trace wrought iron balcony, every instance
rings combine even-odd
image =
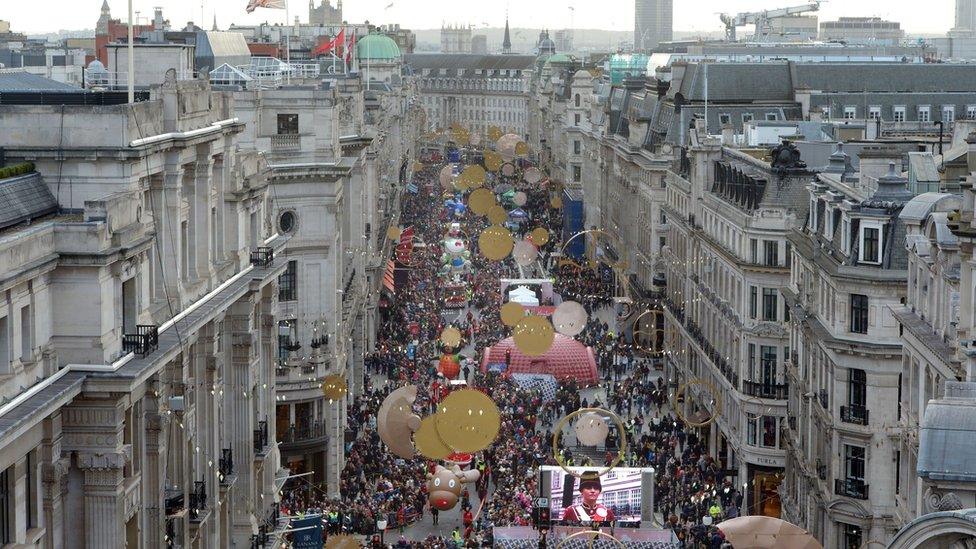
[[[864,500],[868,499],[869,487],[863,480],[859,479],[847,478],[849,479],[835,479],[835,494],[856,499]]]
[[[194,485],[189,497],[189,515],[191,520],[199,520],[207,508],[207,502],[206,485],[204,481],[195,481]]]
[[[267,421],[258,421],[258,428],[253,431],[253,437],[254,451],[257,453],[262,453],[264,449],[268,446],[268,428]]]
[[[225,448],[221,450],[221,456],[218,461],[218,470],[221,476],[221,482],[225,482],[223,481],[233,474],[234,470],[232,448]]]
[[[286,432],[281,435],[281,442],[286,443],[292,443],[308,441],[320,439],[327,436],[327,429],[325,423],[320,421],[316,421],[298,425],[292,424]]]
[[[137,333],[131,334],[123,334],[122,343],[123,352],[127,353],[131,352],[142,357],[154,351],[158,348],[158,327],[155,325],[136,325]]]
[[[788,398],[788,384],[774,384],[748,381],[743,381],[742,388],[742,392],[750,396],[768,399],[784,400]]]
[[[853,405],[849,405],[847,406],[841,406],[840,410],[841,420],[846,423],[856,424],[865,426],[869,424],[869,411],[865,406]]]
[[[268,267],[274,262],[274,252],[272,247],[260,247],[250,252],[250,263],[255,266],[260,267]]]

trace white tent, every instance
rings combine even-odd
[[[524,306],[539,306],[539,301],[534,291],[525,286],[519,286],[508,293],[509,301],[513,301],[521,304]]]

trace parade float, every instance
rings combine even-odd
[[[442,243],[443,252],[441,258],[440,278],[443,295],[443,303],[446,308],[455,309],[466,307],[468,302],[467,296],[468,290],[467,286],[462,277],[471,270],[470,251],[461,231],[459,223],[451,223]]]

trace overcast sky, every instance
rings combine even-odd
[[[574,28],[633,29],[634,0],[564,1],[560,0],[496,1],[449,0],[347,0],[344,8],[346,21],[357,22],[368,20],[376,25],[395,21],[408,28],[438,28],[442,22],[469,23],[476,26],[503,26],[507,4],[512,26],[536,28],[543,26],[551,28],[568,27],[572,21]],[[820,19],[834,19],[839,16],[879,16],[899,21],[908,32],[940,33],[949,29],[954,23],[954,0],[832,0],[821,6]],[[1,0],[0,18],[11,21],[15,30],[27,32],[46,32],[67,29],[93,28],[103,0]],[[188,21],[200,22],[202,11],[205,26],[209,28],[215,12],[221,29],[232,23],[285,22],[283,10],[260,9],[249,15],[245,13],[246,0],[203,0],[201,9],[201,0],[133,0],[134,10],[141,12],[140,17],[150,17],[154,6],[161,6],[173,25],[181,27]],[[722,30],[716,12],[749,11],[801,4],[804,0],[675,0],[674,5],[674,26],[676,30],[699,31]],[[291,14],[307,22],[307,0],[290,0]],[[126,0],[108,0],[115,18],[126,18]]]

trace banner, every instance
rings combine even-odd
[[[290,526],[292,530],[299,530],[292,533],[292,549],[323,549],[322,522],[321,514],[312,517],[301,519],[292,519]]]

